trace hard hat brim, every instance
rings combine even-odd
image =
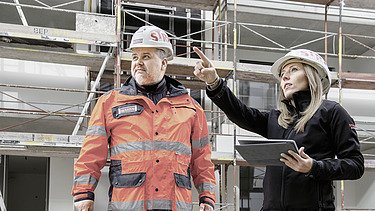
[[[173,60],[173,56],[171,51],[170,53],[170,50],[167,48],[160,47],[156,47],[152,45],[138,45],[137,44],[133,45],[130,49],[130,47],[125,50],[129,52],[133,51],[132,50],[132,49],[137,48],[151,48],[160,49],[164,49],[167,54],[166,59],[169,61]]]

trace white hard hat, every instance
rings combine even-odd
[[[168,36],[165,31],[155,26],[142,26],[135,32],[132,38],[129,47],[130,51],[134,48],[143,47],[149,47],[162,49],[166,52],[167,56],[167,60],[172,60],[173,58],[173,51],[172,46],[169,40]]]
[[[297,49],[291,51],[276,61],[271,68],[271,71],[274,76],[280,81],[280,72],[287,62],[292,59],[295,60],[295,59],[300,60],[301,63],[307,64],[311,66],[316,69],[321,79],[321,80],[323,87],[323,94],[327,94],[330,88],[331,84],[331,79],[330,72],[326,63],[322,57],[317,53],[313,51],[305,49]]]

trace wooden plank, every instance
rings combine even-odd
[[[195,78],[188,79],[186,78],[178,78],[177,80],[181,83],[187,88],[194,90],[201,90],[206,88],[206,84],[203,82]],[[102,83],[106,83],[113,84],[114,82],[114,76],[113,71],[107,71],[102,75],[101,82]],[[121,83],[125,82],[130,75],[129,74],[131,73],[126,72],[122,75],[121,76]],[[91,80],[95,80],[96,76],[97,76],[97,72],[92,72],[91,75]],[[171,76],[173,75],[169,75],[167,76]]]
[[[356,89],[360,89],[375,90],[375,74],[365,73],[344,72],[343,72],[342,75],[342,87],[345,88]],[[338,88],[338,82],[336,81],[337,82],[333,84],[332,87]]]
[[[85,66],[89,67],[90,71],[94,72],[98,72],[105,58],[105,53],[98,54],[90,53],[85,54],[77,53],[70,49],[65,49],[40,46],[33,46],[24,44],[6,43],[0,43],[0,58],[23,60],[51,63]],[[198,81],[193,74],[194,67],[198,59],[177,57],[169,63],[167,69],[167,75],[189,77],[191,77],[191,80],[184,80],[184,85],[189,88],[198,89],[205,89],[204,83]],[[252,81],[268,83],[276,83],[277,81],[270,72],[270,66],[266,66],[238,63],[237,74],[237,79],[247,81]],[[375,74],[365,73],[345,72],[343,75],[343,88],[366,89],[375,90]],[[220,77],[225,78],[231,78],[233,70],[233,62],[229,61],[213,61]],[[124,51],[122,58],[122,70],[130,75],[130,53],[125,53]],[[104,77],[109,83],[113,83],[113,74],[114,60],[112,57],[106,66],[109,73]],[[337,78],[336,73],[332,73],[333,79]],[[123,81],[129,76],[123,76],[121,81]],[[333,83],[333,87],[337,87],[337,85]]]

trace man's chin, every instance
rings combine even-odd
[[[150,81],[148,80],[142,79],[144,78],[136,77],[135,80],[136,81],[138,85],[144,86],[145,85],[149,85],[150,83]]]

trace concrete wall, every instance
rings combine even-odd
[[[85,89],[86,72],[84,67],[68,65],[61,65],[26,61],[6,59],[0,59],[0,83],[21,85],[65,88],[78,89]],[[29,102],[34,102],[35,106],[39,107],[43,109],[56,110],[62,107],[61,105],[51,105],[52,103],[61,104],[72,104],[81,102],[86,95],[85,93],[71,92],[61,92],[46,90],[11,88],[0,87],[0,91],[7,91],[17,93],[17,96],[24,101]],[[28,105],[12,103],[17,106],[13,108],[28,109],[36,109]],[[75,107],[67,110],[73,112],[79,112],[80,108]],[[10,100],[9,97],[2,97]],[[17,100],[13,99],[11,100],[15,101]]]
[[[375,109],[373,109],[375,106],[375,90],[370,90],[348,89],[343,89],[342,92],[342,105],[348,112],[351,116],[362,116],[371,117],[375,119]],[[339,89],[335,88],[331,88],[329,93],[328,95],[328,99],[338,102],[339,102]]]
[[[50,211],[63,211],[74,210],[73,199],[71,193],[72,186],[73,182],[73,172],[74,158],[50,158],[49,197],[49,202],[48,207]],[[97,187],[95,191],[95,199],[94,210],[107,210],[108,202],[108,190],[109,186],[108,175],[108,167],[104,167],[102,171],[102,176]]]
[[[374,198],[375,194],[375,170],[367,170],[363,176],[360,180],[352,181],[346,181],[345,184],[345,193],[344,197],[345,207],[354,207],[364,209],[375,208],[375,202]]]
[[[59,88],[80,89],[86,89],[86,68],[78,66],[52,64],[18,60],[4,59],[0,58],[0,84],[8,84]],[[1,86],[0,91],[10,95],[30,104],[29,105],[4,94],[0,93],[0,107],[7,109],[23,109],[27,111],[54,111],[61,110],[61,112],[73,112],[79,114],[83,108],[83,104],[67,109],[62,109],[77,104],[84,103],[87,95],[86,93],[78,92],[68,92],[45,90],[5,87]],[[13,128],[7,131],[19,132],[52,133],[68,134],[72,132],[77,118],[68,118],[75,122],[70,122],[60,117],[54,116],[49,116],[34,122]],[[0,114],[0,128],[2,128],[20,123],[40,116],[27,114]]]
[[[345,209],[353,210],[360,209],[366,210],[367,209],[374,209],[375,207],[374,194],[375,196],[375,170],[371,170],[367,169],[365,173],[361,179],[353,181],[345,181],[344,184],[344,201],[343,199]],[[342,208],[341,203],[342,203],[341,190],[341,183],[342,182],[338,181],[334,183],[336,187],[337,209],[338,210]]]
[[[48,207],[50,211],[64,211],[73,210],[73,199],[71,195],[71,191],[73,180],[73,158],[50,158],[49,192],[49,202]]]

